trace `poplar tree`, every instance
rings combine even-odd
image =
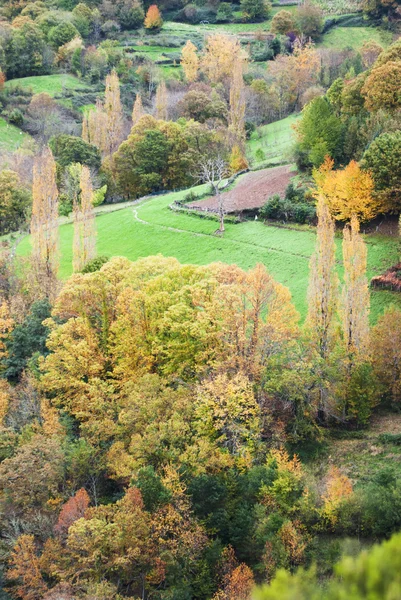
[[[368,282],[366,274],[367,266],[367,252],[366,245],[359,231],[359,223],[355,214],[351,219],[351,223],[344,228],[343,235],[343,247],[344,277],[345,283],[342,298],[342,316],[345,346],[352,363],[359,357],[366,357],[368,348],[369,336],[369,314],[370,304]]]
[[[338,302],[338,279],[335,269],[335,226],[327,204],[321,196],[318,201],[317,210],[318,219],[316,249],[310,261],[310,279],[308,293],[308,304],[307,325],[312,339],[317,350],[322,358],[327,358],[332,348],[335,335],[335,318]]]
[[[167,120],[168,116],[167,105],[167,91],[165,81],[162,79],[157,88],[156,93],[155,105],[156,107],[156,118],[160,120]]]
[[[56,292],[58,261],[58,207],[59,201],[56,180],[56,164],[51,151],[49,147],[44,147],[40,154],[35,157],[33,168],[32,206],[31,229],[33,268],[38,284],[46,297],[53,298]]]
[[[95,108],[89,111],[84,115],[82,131],[82,137],[85,141],[94,145],[98,148],[103,155],[105,154],[107,146],[107,116],[102,103],[100,99],[97,99]]]
[[[75,272],[80,270],[91,260],[96,257],[96,247],[95,215],[93,207],[93,190],[89,168],[83,165],[80,169],[80,181],[79,179],[80,194],[75,195],[73,201],[74,230],[73,253],[73,268]]]
[[[142,102],[141,95],[137,93],[133,108],[132,115],[132,125],[135,125],[145,113]]]
[[[182,50],[181,59],[181,65],[183,69],[185,77],[188,82],[192,82],[196,80],[198,75],[199,59],[196,52],[197,48],[190,40],[188,40]]]
[[[106,78],[104,110],[106,114],[106,144],[105,153],[109,156],[116,151],[123,140],[123,113],[120,95],[119,77],[114,69]]]
[[[244,92],[243,69],[243,61],[239,56],[238,59],[234,64],[233,76],[232,77],[230,89],[230,102],[229,125],[229,130],[233,139],[232,141],[242,148],[245,142],[245,123],[244,119],[245,115],[245,101]]]

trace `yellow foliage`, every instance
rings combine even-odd
[[[199,59],[197,55],[197,49],[195,45],[188,39],[182,50],[181,59],[181,65],[184,71],[185,77],[188,82],[192,82],[196,80],[198,75],[199,63]]]

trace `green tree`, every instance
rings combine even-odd
[[[7,54],[7,77],[22,77],[32,75],[39,75],[46,71],[44,60],[44,54],[46,45],[43,33],[35,23],[27,21],[21,28],[13,29],[12,37],[9,51]]]
[[[296,31],[297,27],[295,20],[291,12],[285,10],[281,10],[274,15],[272,20],[270,29],[271,33],[285,35],[291,32]]]
[[[25,221],[27,211],[31,204],[32,200],[30,192],[22,185],[19,175],[15,172],[10,170],[5,170],[0,172],[0,235],[17,230]]]
[[[79,37],[79,32],[75,26],[71,23],[67,22],[63,22],[58,25],[54,27],[49,31],[48,38],[49,41],[56,49],[70,41],[76,37]]]
[[[341,120],[336,116],[330,103],[324,97],[319,97],[312,101],[304,108],[297,132],[299,149],[305,154],[310,165],[317,167],[323,163],[326,155],[330,155],[334,160],[339,160],[342,152],[342,142],[344,129]]]
[[[399,211],[401,204],[401,131],[396,131],[392,133],[383,133],[374,140],[364,154],[361,165],[364,169],[369,170],[373,178],[376,190],[382,196],[385,209],[391,211]]]
[[[64,134],[51,137],[49,144],[55,159],[63,168],[73,163],[79,163],[86,166],[97,169],[100,168],[101,160],[100,153],[97,147],[85,141],[80,137]]]
[[[17,380],[27,365],[30,358],[36,353],[43,355],[47,354],[46,341],[49,330],[42,322],[50,316],[51,307],[48,300],[39,300],[33,304],[30,311],[22,323],[16,326],[12,332],[6,344],[8,356],[5,361],[5,376],[9,379],[13,381]]]
[[[317,38],[321,34],[323,26],[323,14],[320,8],[310,2],[306,2],[298,8],[295,17],[296,23],[299,31],[304,35],[313,39]]]
[[[256,21],[263,20],[267,18],[271,10],[271,4],[266,0],[241,0],[240,4],[243,12],[243,18],[247,21]]]

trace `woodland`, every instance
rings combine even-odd
[[[0,600],[395,600],[401,597],[401,0],[282,0],[271,3],[264,0],[159,0],[0,0]]]

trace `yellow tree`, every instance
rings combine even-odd
[[[335,335],[335,316],[338,303],[338,280],[335,268],[335,226],[327,204],[323,197],[320,196],[317,207],[318,222],[317,231],[316,249],[310,263],[310,277],[308,293],[308,303],[307,326],[316,349],[323,358],[327,358],[332,347]]]
[[[75,196],[73,209],[74,219],[73,265],[74,271],[80,271],[96,255],[95,242],[95,214],[93,208],[93,192],[90,172],[87,166],[80,167],[80,200]]]
[[[86,141],[96,146],[103,155],[106,151],[107,145],[107,116],[102,103],[100,99],[97,99],[95,108],[87,112],[84,116],[82,130],[82,138]]]
[[[37,281],[46,297],[53,298],[56,288],[58,261],[58,191],[56,183],[56,164],[50,149],[46,146],[35,158],[33,167],[32,206],[31,229],[33,265]]]
[[[199,59],[197,55],[197,49],[195,45],[188,39],[185,45],[182,50],[181,59],[181,65],[183,69],[185,77],[188,82],[192,82],[196,80],[198,75],[199,63]]]
[[[123,140],[123,113],[120,95],[119,77],[114,69],[106,78],[105,86],[105,95],[104,110],[106,114],[106,119],[107,127],[106,131],[107,135],[106,140],[106,155],[110,156],[114,152],[116,151]]]
[[[141,95],[137,93],[133,108],[132,115],[132,125],[135,125],[145,113],[142,102]]]
[[[5,299],[0,305],[0,360],[4,359],[7,355],[6,341],[14,326],[14,321],[11,317],[9,307]]]
[[[216,83],[226,78],[232,77],[234,66],[237,61],[243,55],[239,41],[227,35],[218,33],[209,36],[207,40],[204,53],[201,62],[201,68],[212,83]]]
[[[245,115],[245,101],[244,92],[243,69],[243,60],[239,56],[236,62],[235,61],[233,72],[230,89],[230,101],[229,124],[229,131],[232,137],[232,142],[241,147],[243,147],[245,143],[245,123],[244,119]]]
[[[314,171],[313,175],[317,186],[317,196],[323,196],[328,204],[331,213],[337,221],[349,221],[354,214],[360,221],[367,221],[375,217],[379,212],[381,208],[381,203],[377,198],[372,196],[374,187],[374,183],[370,173],[361,169],[356,161],[351,161],[344,169],[338,170],[333,170],[333,161],[327,157],[325,161],[319,169]]]
[[[366,246],[359,231],[359,224],[355,214],[351,219],[351,224],[346,226],[343,233],[343,253],[345,286],[343,290],[342,305],[342,316],[345,346],[354,363],[355,358],[362,357],[366,358],[368,349],[369,335],[369,294],[368,281],[366,276],[367,260],[367,253]]]
[[[156,110],[156,118],[160,120],[167,120],[168,116],[167,105],[167,90],[164,78],[162,79],[157,87],[156,92],[155,104]]]

